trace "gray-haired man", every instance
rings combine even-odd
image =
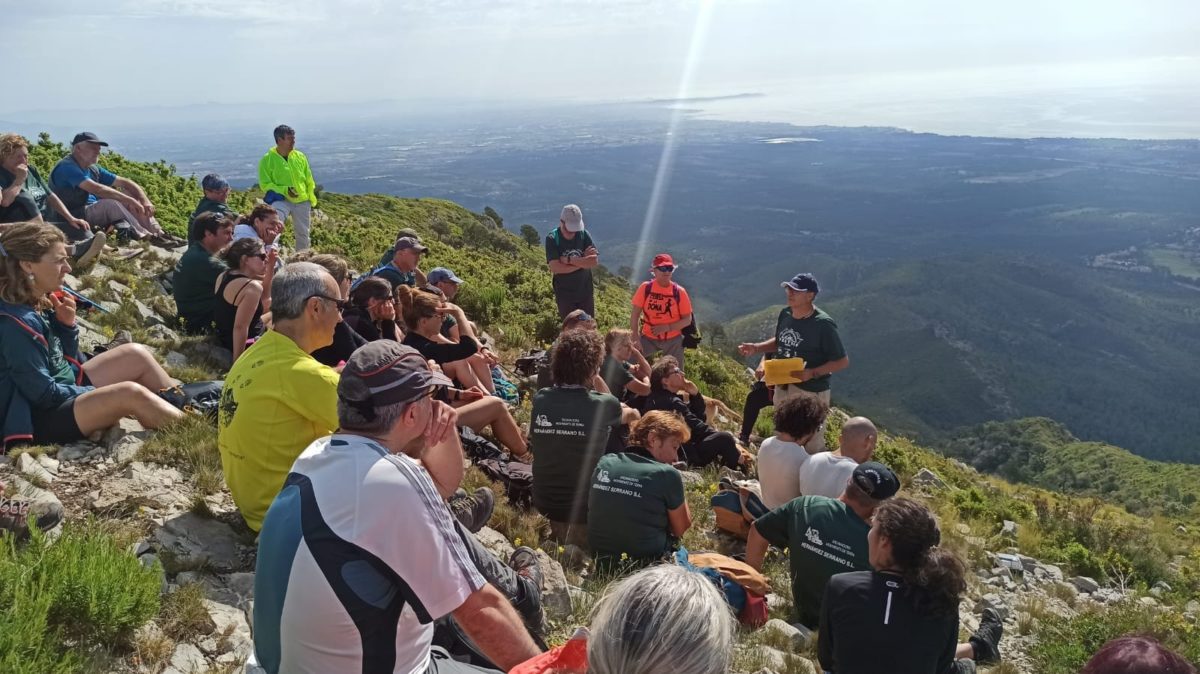
[[[265,673],[363,671],[438,674],[496,671],[458,663],[444,650],[434,646],[434,621],[449,617],[487,659],[506,671],[541,652],[521,621],[541,623],[540,574],[533,550],[518,547],[508,565],[502,564],[456,523],[443,501],[456,490],[464,472],[454,408],[433,398],[439,387],[449,383],[416,350],[385,339],[360,347],[347,362],[337,388],[339,433],[316,440],[301,453],[264,519],[256,570],[255,661]]]

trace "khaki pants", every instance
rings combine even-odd
[[[772,405],[777,406],[786,400],[804,395],[818,398],[829,405],[831,398],[830,389],[817,393],[805,391],[795,384],[776,385]],[[826,425],[823,421],[816,435],[805,447],[806,451],[810,454],[816,454],[827,450],[824,436]]]
[[[310,249],[310,231],[312,207],[311,202],[307,201],[295,203],[282,200],[272,204],[279,216],[281,221],[286,221],[287,217],[291,215],[295,238],[295,245],[297,251]]]

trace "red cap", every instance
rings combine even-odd
[[[653,260],[652,267],[667,266],[675,266],[672,257],[668,254],[663,253],[655,256]]]

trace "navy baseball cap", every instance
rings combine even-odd
[[[894,496],[900,488],[900,481],[893,471],[882,463],[871,461],[859,465],[854,470],[851,477],[852,482],[872,498],[876,500],[883,500]]]
[[[98,144],[98,145],[107,147],[109,144],[98,137],[95,133],[89,132],[82,132],[75,135],[72,141],[72,146],[73,146],[82,142],[89,142]]]
[[[813,275],[809,273],[802,273],[794,276],[790,281],[781,282],[781,287],[786,287],[796,291],[818,293],[819,289],[818,283]]]
[[[427,283],[434,284],[445,281],[449,281],[457,284],[461,284],[465,281],[455,275],[453,271],[443,267],[436,267],[427,274]]]

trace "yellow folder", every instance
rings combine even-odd
[[[792,376],[792,371],[802,371],[805,367],[805,361],[801,358],[790,358],[786,359],[778,359],[766,360],[764,364],[764,382],[768,385],[772,386],[784,384],[800,383],[800,379]]]

